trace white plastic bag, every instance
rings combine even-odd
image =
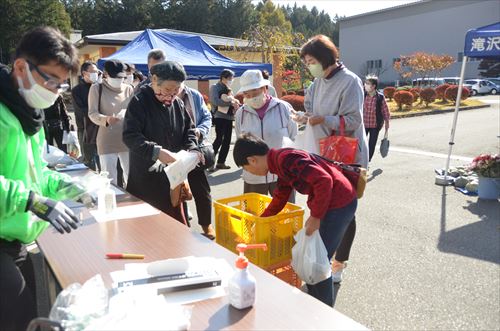
[[[75,131],[64,131],[63,134],[62,144],[75,144],[79,143],[78,138],[77,132]]]
[[[101,276],[98,274],[85,282],[83,286],[77,283],[72,284],[59,293],[54,304],[51,309],[49,319],[60,322],[66,331],[71,331],[82,330],[94,320],[99,318],[107,313],[109,300],[108,293]]]
[[[319,154],[319,143],[314,129],[312,125],[308,124],[307,124],[303,134],[304,136],[303,144],[303,148],[302,149],[310,153]]]
[[[189,152],[182,150],[175,154],[176,161],[168,165],[164,170],[169,180],[170,184],[170,189],[172,190],[182,183],[183,181],[187,180],[188,173],[194,169],[199,162],[199,158],[197,153]]]
[[[307,236],[304,227],[294,237],[296,243],[292,249],[292,266],[294,270],[301,279],[309,285],[313,285],[331,277],[331,269],[330,262],[328,258],[328,254],[318,230],[314,231],[311,236]]]
[[[283,147],[289,147],[306,151],[312,153],[319,154],[319,145],[317,140],[315,137],[314,129],[311,125],[307,124],[305,130],[296,136],[295,141],[291,142],[292,141],[286,141],[286,145]]]
[[[78,158],[81,154],[80,152],[81,150],[78,139],[78,136],[76,131],[65,131],[64,130],[63,135],[62,143],[67,145],[67,154],[74,158]]]

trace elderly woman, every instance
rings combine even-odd
[[[283,101],[268,94],[269,81],[263,78],[261,71],[257,70],[246,70],[240,78],[241,87],[238,93],[242,93],[244,97],[243,105],[235,115],[235,128],[237,137],[245,133],[250,133],[262,139],[271,148],[279,148],[283,147],[283,141],[284,137],[294,140],[297,133],[297,124],[290,118],[293,111],[291,105]],[[277,175],[269,173],[264,176],[255,175],[243,169],[244,193],[253,192],[268,195],[272,195],[277,186]],[[290,201],[294,202],[294,194],[290,194]]]
[[[129,102],[133,94],[133,90],[132,86],[124,83],[126,67],[124,63],[118,60],[110,60],[105,62],[104,67],[104,71],[106,77],[102,84],[93,84],[90,88],[88,103],[89,108],[88,115],[92,122],[99,126],[96,140],[98,153],[101,166],[101,170],[109,173],[113,183],[117,184],[118,179],[117,164],[119,159],[123,174],[123,181],[126,187],[128,175],[129,165],[129,153],[127,148],[122,141],[123,123],[123,118]]]
[[[172,206],[170,195],[170,183],[164,171],[156,172],[149,170],[158,159],[164,165],[175,161],[175,153],[181,150],[197,150],[197,140],[193,123],[182,102],[177,96],[181,89],[181,84],[187,78],[183,66],[171,60],[154,65],[151,69],[151,84],[142,86],[132,99],[126,112],[123,136],[123,140],[130,150],[130,170],[127,188],[129,192],[171,216],[183,224],[187,224],[182,205]]]
[[[317,35],[306,42],[301,48],[300,56],[315,79],[312,85],[307,89],[304,104],[306,110],[307,122],[313,129],[314,141],[316,142],[315,151],[319,150],[319,140],[330,135],[332,130],[339,131],[340,125],[340,115],[345,119],[345,134],[358,139],[356,162],[364,167],[368,166],[368,149],[363,122],[363,87],[361,79],[339,62],[337,48],[329,38],[323,35]],[[342,272],[348,259],[355,233],[355,217],[346,230],[343,239],[336,251],[332,267],[334,282],[341,282]]]

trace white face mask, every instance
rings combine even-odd
[[[25,88],[23,81],[20,77],[17,77],[19,87],[18,91],[25,100],[30,107],[37,109],[45,109],[53,105],[57,99],[60,93],[55,93],[45,88],[37,83],[34,79],[27,63],[25,65],[26,67],[28,79],[31,85],[29,89]]]
[[[324,76],[324,71],[322,65],[318,63],[319,64],[309,64],[308,67],[309,70],[312,75],[316,78],[323,78]]]
[[[91,82],[92,83],[96,83],[98,80],[98,73],[96,72],[91,72],[93,73],[89,73],[89,79]]]
[[[258,109],[262,107],[263,107],[266,102],[266,97],[264,93],[252,98],[244,98],[243,103],[249,106],[254,109]]]
[[[134,80],[134,78],[133,74],[130,74],[129,76],[128,74],[125,80],[125,83],[130,84],[132,84]]]
[[[231,86],[233,84],[233,80],[227,80],[226,82],[227,86]]]
[[[124,82],[124,78],[114,78],[108,77],[107,80],[108,83],[111,87],[116,88],[120,88],[123,82]]]

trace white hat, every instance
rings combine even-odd
[[[270,84],[269,80],[264,79],[260,70],[246,70],[240,78],[240,86],[241,86],[237,94],[254,89],[260,88],[261,87],[270,85]]]

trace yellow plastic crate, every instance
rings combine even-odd
[[[244,253],[251,262],[261,267],[265,268],[291,259],[291,250],[295,242],[293,237],[303,226],[304,208],[288,202],[283,210],[277,215],[269,217],[259,217],[271,201],[271,197],[255,193],[249,193],[238,196],[214,201],[216,239],[217,243],[237,254],[236,247],[238,243],[251,244],[256,243],[267,243],[268,251],[258,250],[249,250]]]

